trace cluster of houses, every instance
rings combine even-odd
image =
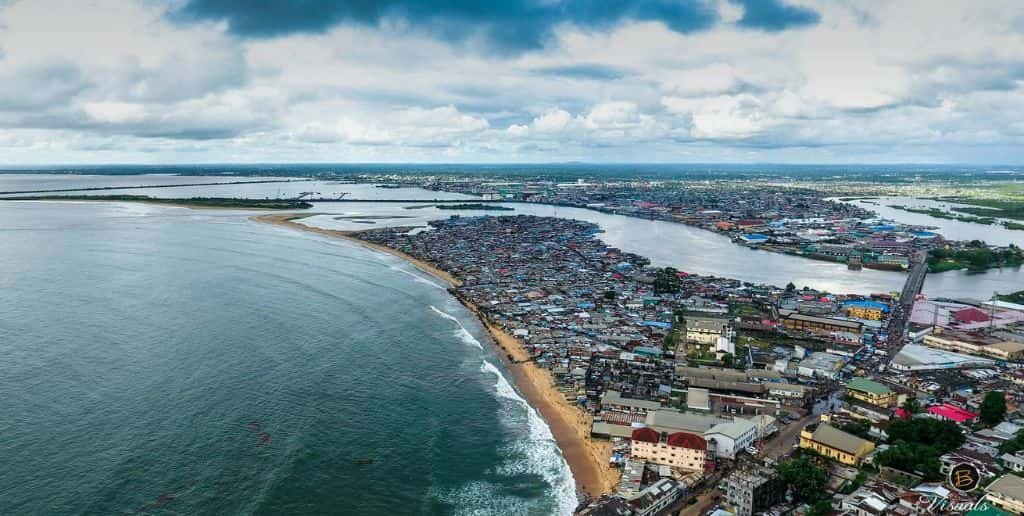
[[[1016,369],[1016,336],[1023,320],[1012,306],[985,307],[960,300],[928,315],[942,324],[923,330],[925,308],[915,309],[908,343],[892,358],[883,330],[894,301],[888,295],[848,296],[756,285],[650,267],[645,258],[611,248],[596,238],[598,227],[581,221],[520,215],[496,217],[457,217],[431,222],[431,230],[411,233],[401,228],[379,228],[360,233],[361,238],[399,250],[432,263],[462,281],[452,292],[492,323],[519,339],[534,362],[550,371],[565,399],[590,415],[593,437],[613,441],[610,464],[622,471],[618,491],[582,507],[583,514],[657,514],[675,508],[719,479],[724,496],[718,510],[738,514],[763,514],[788,503],[769,461],[782,460],[796,447],[834,464],[832,475],[850,480],[887,446],[886,426],[900,417],[927,417],[951,421],[969,431],[965,445],[941,457],[944,469],[968,461],[995,481],[973,496],[947,495],[954,502],[983,499],[1013,505],[1015,483],[1005,475],[1024,470],[1024,453],[998,454],[1000,444],[1014,438],[1020,427],[1014,416],[1024,373]],[[847,494],[835,488],[832,508],[852,514],[922,513],[922,492],[941,493],[940,486],[914,480],[912,471],[903,479],[875,474]],[[989,428],[976,427],[982,395],[991,390],[1006,392],[1011,411],[1004,424]],[[865,421],[869,432],[859,436],[846,430],[851,421]],[[909,398],[921,403],[919,414],[909,414],[901,408]],[[972,307],[989,317],[983,321]]]
[[[820,191],[747,183],[700,183],[616,181],[558,183],[549,181],[497,183],[479,180],[423,184],[428,188],[478,195],[489,199],[522,201],[579,207],[623,215],[682,223],[725,234],[739,244],[776,252],[799,255],[814,259],[846,263],[852,268],[862,267],[897,270],[907,270],[913,250],[945,245],[941,236],[924,227],[883,220],[862,207],[832,199]]]

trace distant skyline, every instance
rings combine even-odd
[[[817,163],[821,164],[956,163],[1024,164],[1024,4],[1018,1],[902,1],[867,3],[844,0],[672,0],[613,2],[596,0],[420,1],[415,0],[259,2],[239,0],[98,0],[94,1],[0,0],[0,166],[78,163],[555,163],[559,162],[674,163]]]

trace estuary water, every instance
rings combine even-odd
[[[900,291],[906,279],[906,273],[865,269],[852,272],[843,264],[814,260],[754,249],[734,244],[729,238],[713,232],[677,223],[642,219],[584,209],[520,203],[501,204],[513,211],[458,211],[440,210],[429,204],[337,203],[318,203],[311,211],[314,215],[300,222],[313,226],[343,230],[359,230],[384,226],[424,226],[428,221],[453,216],[506,215],[525,214],[571,218],[595,223],[604,231],[597,236],[610,245],[650,258],[655,265],[672,266],[687,272],[739,279],[745,281],[782,286],[792,282],[799,287],[807,286],[839,293],[861,293]],[[981,274],[958,271],[927,275],[923,292],[931,297],[972,298],[987,299],[996,291],[1007,293],[1024,288],[1024,267],[989,270]]]
[[[449,296],[438,281],[393,258],[345,242],[251,222],[245,212],[189,209],[126,203],[0,202],[0,451],[0,514],[567,514],[576,503],[572,476],[542,419],[518,395],[471,314]]]

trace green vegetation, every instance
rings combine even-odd
[[[915,213],[928,215],[936,218],[989,225],[996,223],[995,217],[979,217],[959,215],[936,208],[916,208],[900,205],[890,205],[890,207],[904,211]]]
[[[999,295],[998,298],[999,300],[1013,303],[1017,303],[1024,304],[1024,289],[1010,294],[1004,295]]]
[[[990,426],[993,426],[1003,421],[1007,410],[1004,391],[991,391],[986,394],[980,407],[979,415],[982,422]]]
[[[0,200],[47,200],[70,201],[123,201],[210,208],[265,209],[285,210],[294,209],[307,209],[312,207],[311,203],[299,200],[269,200],[201,197],[174,199],[170,198],[155,198],[147,196],[133,195],[80,195],[66,196],[50,195],[42,196],[0,198]]]
[[[732,354],[727,353],[722,356],[721,360],[724,367],[729,368],[734,367],[734,358]]]
[[[1012,438],[1004,442],[999,448],[1000,453],[1008,453],[1012,454],[1016,452],[1024,449],[1024,429],[1015,434]]]
[[[492,205],[480,203],[464,203],[460,204],[440,204],[436,206],[438,209],[445,210],[473,210],[496,211],[514,211],[514,208],[497,205]]]
[[[832,513],[833,509],[830,501],[826,499],[818,501],[811,505],[805,513],[805,516],[824,516]]]
[[[1019,220],[1024,220],[1024,201],[1014,200],[982,199],[964,198],[956,198],[950,200],[963,204],[968,204],[972,206],[968,207],[954,207],[953,210],[959,212],[990,217],[998,217]]]
[[[972,242],[972,247],[961,249],[933,249],[929,252],[927,260],[929,272],[942,272],[961,269],[978,270],[985,270],[990,268],[1006,266],[1018,266],[1024,264],[1024,256],[1020,248],[1011,244],[1007,249],[994,250],[983,246],[980,242]]]
[[[941,480],[939,456],[960,447],[966,439],[963,433],[955,423],[927,418],[913,418],[915,419],[893,421],[888,432],[892,447],[877,454],[876,464],[918,474],[930,481]]]
[[[901,408],[909,414],[913,415],[922,412],[923,408],[919,400],[915,398],[909,398],[902,404]]]
[[[1024,224],[1006,221],[1002,223],[1004,227],[1010,230],[1024,230]]]
[[[840,429],[848,433],[855,435],[864,439],[869,439],[869,431],[871,426],[868,420],[859,419],[843,424]]]
[[[894,468],[919,475],[930,481],[941,480],[942,476],[940,471],[941,465],[939,458],[942,454],[937,452],[933,447],[915,443],[899,443],[877,454],[875,461],[880,465]]]
[[[826,471],[807,456],[801,457],[779,463],[776,468],[780,478],[789,486],[795,502],[812,504],[825,499],[824,488],[828,478]]]
[[[654,294],[677,293],[681,287],[681,281],[678,275],[678,270],[671,267],[666,267],[658,270],[654,280]]]

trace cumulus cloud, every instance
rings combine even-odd
[[[868,9],[847,0],[667,0],[632,2],[573,0],[514,0],[510,2],[301,2],[237,2],[226,0],[124,0],[0,2],[0,144],[5,162],[116,161],[518,161],[606,160],[679,161],[1023,161],[1024,135],[1024,6],[1012,0],[934,2],[925,5],[907,0],[876,2]]]

